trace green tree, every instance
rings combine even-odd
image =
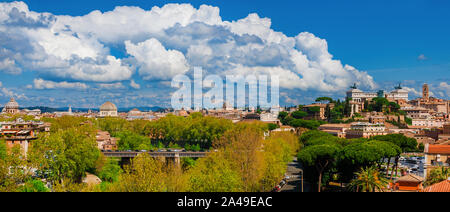
[[[318,121],[314,120],[312,120],[295,119],[291,121],[290,120],[289,125],[296,128],[301,127],[309,129],[316,129],[322,124]]]
[[[106,118],[97,119],[95,123],[96,126],[102,130],[105,131],[109,132],[112,136],[116,136],[116,132],[117,133],[130,129],[130,122],[124,119],[115,117],[104,117]]]
[[[363,167],[369,167],[374,166],[378,164],[378,167],[381,168],[382,159],[394,157],[401,153],[401,149],[396,145],[389,142],[383,141],[361,139],[352,140],[352,141],[344,147],[341,155],[339,161],[339,170],[342,172],[344,180],[348,180],[352,178],[354,172]]]
[[[314,107],[309,107],[308,109],[308,113],[312,114],[317,113],[321,112],[320,111],[320,107],[316,106],[312,106]]]
[[[412,119],[405,116],[404,119],[406,124],[411,125],[412,125]]]
[[[418,146],[418,152],[424,152],[425,145],[422,143],[421,142]]]
[[[117,181],[119,176],[122,172],[122,170],[120,166],[118,165],[118,161],[110,158],[108,158],[105,165],[102,168],[99,173],[99,177],[103,180],[101,181],[115,182]]]
[[[29,177],[30,171],[27,167],[30,167],[26,160],[23,159],[23,152],[19,145],[16,145],[10,149],[7,153],[4,159],[0,159],[0,192],[13,192],[17,191],[18,185],[23,182]]]
[[[320,97],[318,98],[314,101],[319,102],[325,103],[323,102],[332,103],[334,102],[332,98],[328,97]]]
[[[298,119],[302,119],[307,116],[308,116],[308,113],[303,111],[294,111],[291,115],[293,118]]]
[[[282,123],[283,123],[284,119],[290,114],[288,112],[282,111],[283,112],[279,112],[278,118],[279,118]]]
[[[66,130],[72,128],[76,126],[80,126],[82,123],[87,121],[88,119],[83,117],[71,116],[61,116],[63,117],[55,118],[43,118],[42,121],[46,122],[51,123],[51,128],[50,128],[52,132],[56,132],[60,130]]]
[[[416,152],[417,150],[418,145],[417,140],[413,138],[409,138],[401,134],[389,134],[387,135],[375,136],[371,138],[373,140],[386,141],[394,144],[400,147],[401,151],[395,158],[395,164],[394,162],[395,168],[395,172],[397,175],[398,168],[398,164],[400,156],[401,153],[410,152]],[[391,177],[390,175],[391,180],[392,180],[394,172],[391,172]],[[389,162],[387,163],[390,163],[390,159],[389,157]],[[389,170],[389,167],[387,167],[387,170]]]
[[[389,110],[389,112],[399,112],[400,108],[401,108],[400,105],[394,102],[389,102],[388,106]]]
[[[450,168],[441,166],[443,167],[441,167],[431,170],[424,184],[427,186],[430,186],[434,184],[439,183],[450,178]]]
[[[162,192],[167,191],[167,185],[165,181],[167,178],[167,174],[164,169],[165,169],[165,165],[157,159],[153,158],[148,154],[140,154],[132,160],[131,164],[126,166],[124,172],[119,176],[119,180],[111,186],[111,190],[115,192]]]
[[[23,186],[19,187],[18,191],[21,192],[48,192],[50,191],[41,180],[30,180],[26,182],[25,183]]]
[[[389,101],[385,98],[381,97],[377,97],[372,99],[371,103],[369,103],[368,107],[369,111],[371,111],[384,112],[389,105]]]
[[[268,123],[268,127],[270,131],[274,130],[280,127],[276,124],[270,123]]]
[[[299,152],[298,156],[298,160],[304,164],[310,166],[315,167],[318,174],[318,192],[321,192],[322,178],[324,172],[331,167],[336,160],[341,150],[340,146],[336,144],[322,144],[320,145],[315,145],[306,147]]]
[[[261,191],[261,183],[260,179],[264,176],[264,164],[263,141],[263,130],[256,124],[238,125],[239,127],[233,130],[228,131],[217,143],[224,152],[226,158],[232,163],[234,167],[237,167],[243,182],[243,190],[249,192]]]
[[[37,168],[41,171],[50,173],[50,180],[55,181],[60,181],[65,178],[69,178],[76,182],[81,181],[87,171],[94,172],[95,170],[96,164],[101,154],[97,147],[97,143],[95,139],[95,131],[88,126],[78,126],[73,128],[69,128],[65,130],[59,130],[50,134],[40,134],[39,138],[34,142],[29,151],[29,158]]]
[[[5,141],[6,140],[0,139],[0,160],[5,160],[5,159],[7,155],[7,149]]]
[[[304,144],[308,142],[309,140],[324,137],[332,137],[331,135],[325,132],[317,130],[310,130],[305,132],[299,137],[300,142]]]
[[[121,150],[149,150],[152,148],[151,143],[151,138],[126,130],[125,131],[115,132],[115,137],[119,138],[118,144],[118,148]]]
[[[242,179],[239,173],[230,161],[221,153],[215,153],[205,158],[198,159],[196,166],[190,170],[188,174],[189,178],[189,191],[194,192],[236,192],[243,191],[243,184]]]
[[[203,149],[209,149],[211,146],[213,141],[220,138],[226,131],[234,127],[234,126],[231,120],[224,119],[207,116],[205,117],[200,113],[194,113],[187,117],[169,115],[156,121],[150,122],[145,126],[145,131],[146,135],[152,138],[160,139],[166,146],[171,142],[175,143],[182,147],[187,144],[192,145],[198,145]]]
[[[265,164],[264,177],[260,180],[264,191],[268,191],[275,187],[283,178],[286,171],[287,164],[292,161],[293,153],[297,152],[298,146],[298,140],[296,136],[291,133],[279,132],[281,133],[273,133],[269,138],[264,141],[264,158]]]

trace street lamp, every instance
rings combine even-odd
[[[301,189],[303,193],[304,191],[304,183],[303,176],[304,174],[303,169],[300,169],[301,175]]]

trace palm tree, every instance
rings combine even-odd
[[[382,175],[376,168],[372,166],[372,167],[361,168],[360,171],[355,173],[356,177],[350,184],[350,190],[358,192],[367,192],[384,191],[385,188],[389,181],[385,178]]]

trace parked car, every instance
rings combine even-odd
[[[272,192],[279,192],[281,189],[282,188],[278,185],[276,186],[272,189]]]

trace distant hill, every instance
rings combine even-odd
[[[145,112],[147,111],[160,112],[165,110],[167,108],[157,107],[130,107],[128,108],[118,108],[118,112],[128,112],[133,109],[136,108],[141,111]]]
[[[32,110],[36,109],[40,109],[42,113],[50,113],[68,111],[69,107],[54,108],[42,106],[37,106],[33,107],[26,107],[20,108],[21,110],[25,109]],[[146,111],[160,112],[165,110],[165,108],[159,107],[131,107],[129,108],[118,108],[118,112],[128,112],[133,109],[136,108],[141,111],[147,112]],[[90,108],[92,109],[86,108],[72,108],[73,113],[74,112],[87,112],[90,110],[96,112],[100,111],[99,110],[98,108]],[[0,107],[0,112],[3,108],[4,107]]]
[[[118,112],[128,112],[133,109],[136,108],[141,111],[145,112],[150,111],[157,112],[166,110],[164,109],[166,108],[158,107],[129,107],[125,108],[118,108]],[[88,112],[89,108],[72,108],[72,111],[75,112]],[[68,111],[69,108],[68,107],[65,107],[61,108],[57,108],[57,111]],[[100,111],[99,110],[99,108],[92,108],[89,110],[96,112]]]

